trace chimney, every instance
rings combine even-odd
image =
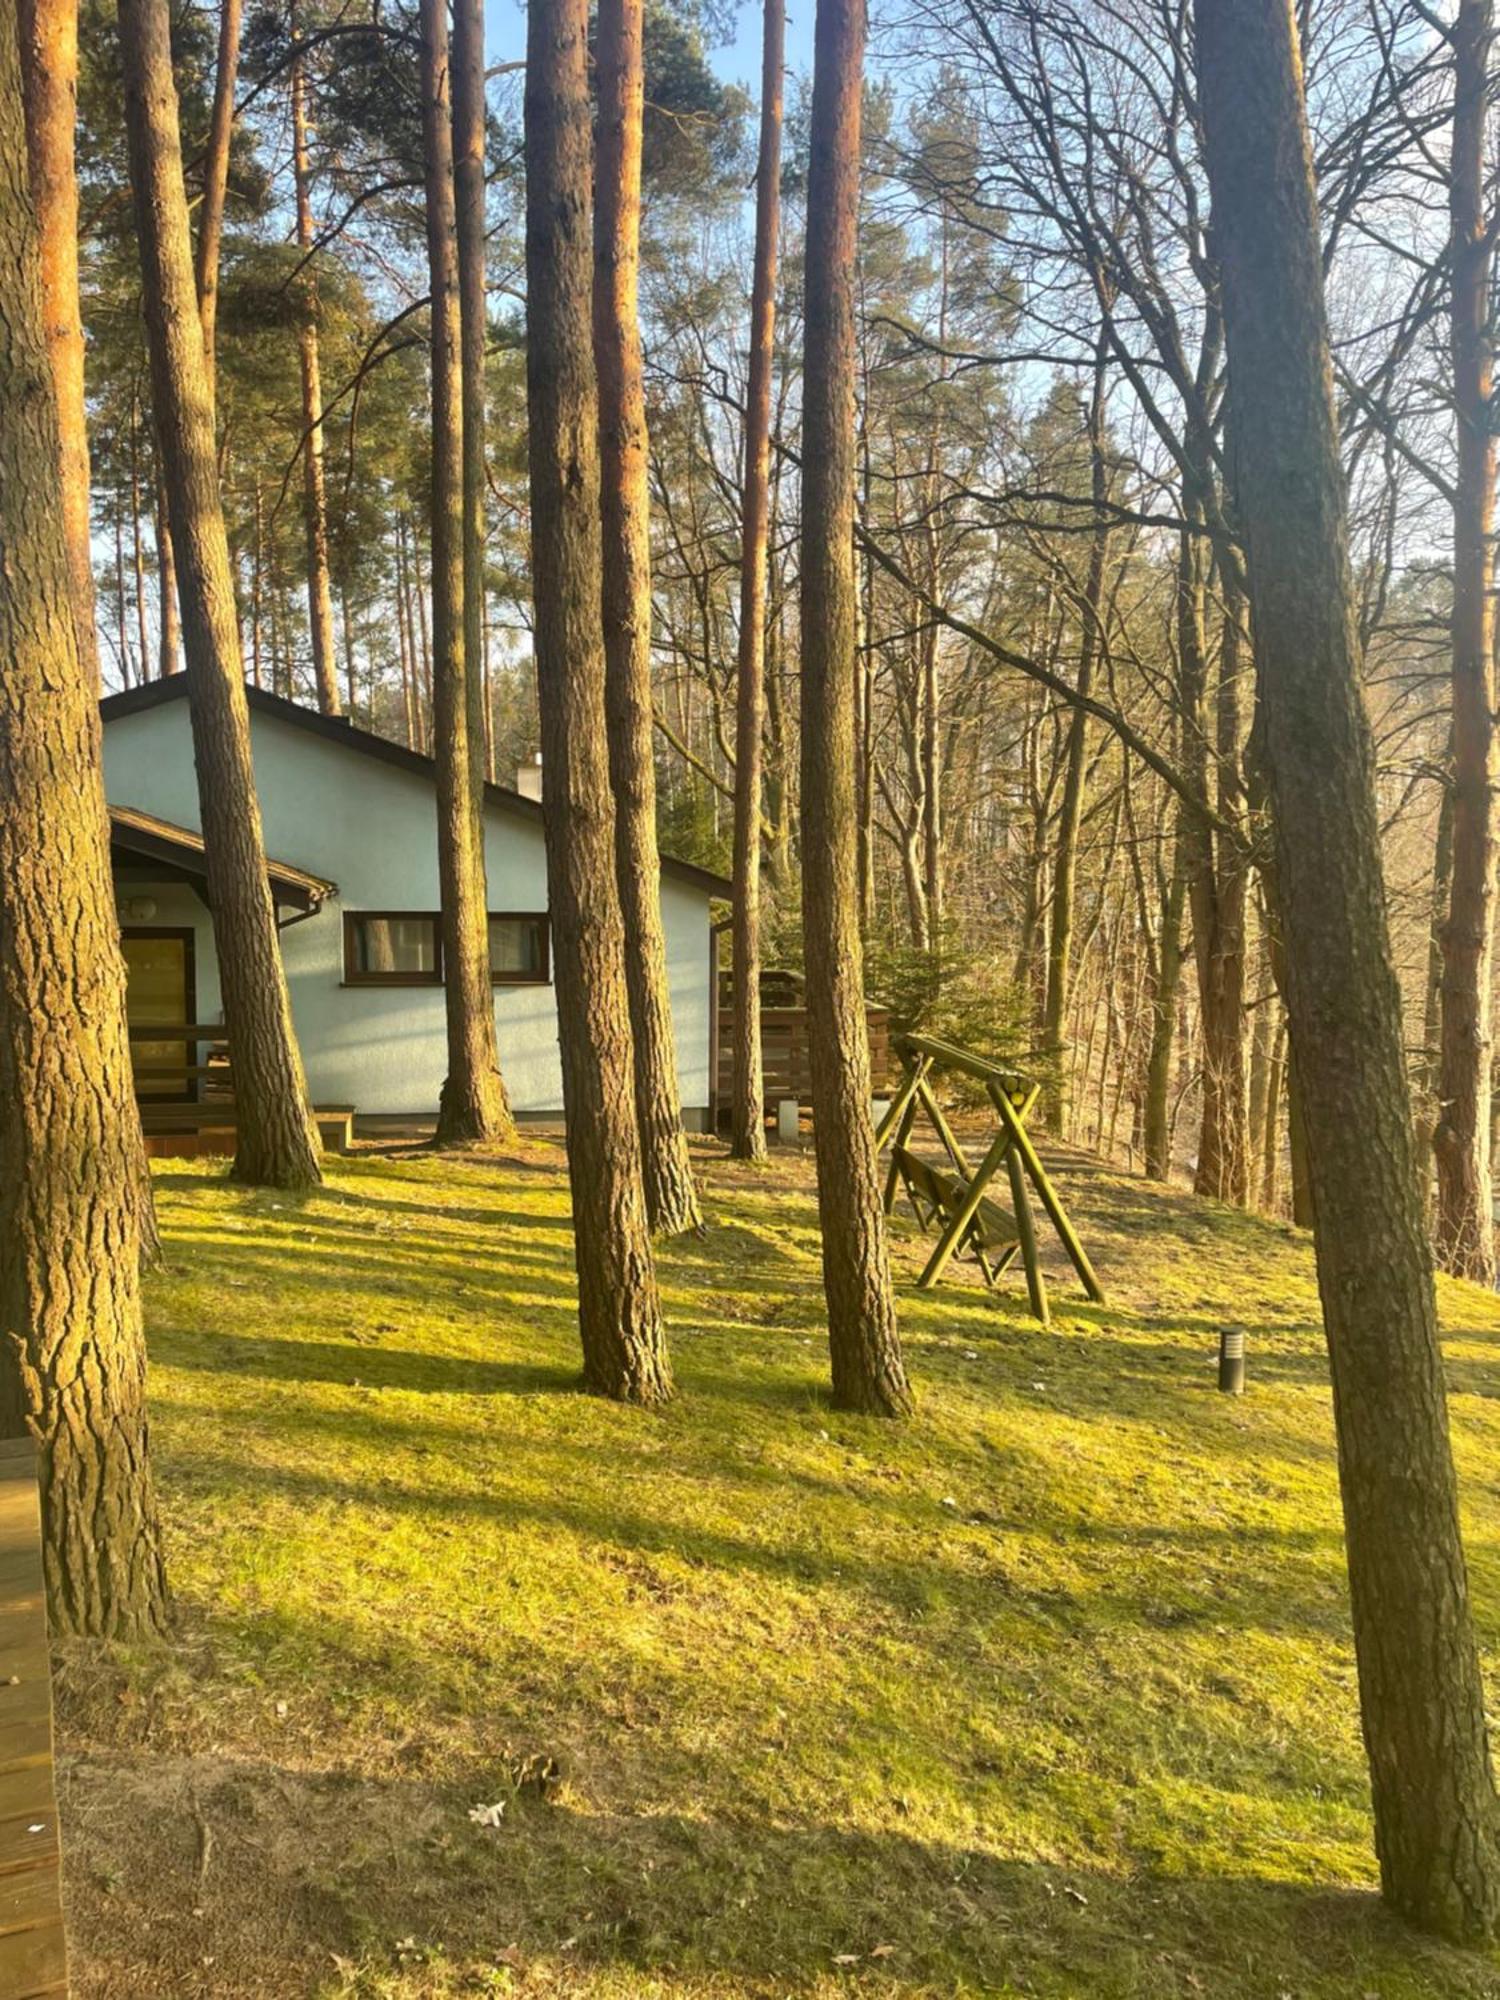
[[[517,767],[515,786],[516,791],[526,798],[540,802],[542,795],[542,757],[538,751],[530,761],[521,764]]]

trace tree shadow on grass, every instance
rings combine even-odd
[[[970,1845],[818,1822],[771,1824],[758,1815],[635,1811],[593,1804],[587,1772],[548,1802],[512,1794],[492,1763],[436,1779],[321,1771],[248,1757],[186,1756],[163,1766],[139,1759],[68,1757],[61,1766],[61,1809],[74,1941],[84,1968],[83,1992],[131,1999],[211,1991],[221,2000],[338,1991],[333,1958],[393,1991],[439,1990],[416,1980],[423,1962],[448,1968],[458,1992],[504,1962],[530,1991],[587,1994],[592,1974],[611,1977],[610,1990],[771,1997],[841,1984],[891,1994],[1029,1994],[1052,2000],[1259,2000],[1283,1992],[1349,2000],[1376,1990],[1387,2000],[1478,2000],[1497,1991],[1492,1959],[1423,1942],[1393,1922],[1370,1893],[1247,1876],[1168,1877],[1140,1867],[1001,1858],[977,1831]],[[505,1799],[500,1827],[474,1825],[470,1806]]]
[[[1049,1518],[1030,1496],[1023,1507],[1001,1498],[966,1520],[945,1515],[926,1492],[852,1494],[840,1479],[747,1466],[720,1475],[708,1514],[691,1519],[637,1503],[635,1445],[589,1436],[586,1474],[569,1480],[571,1447],[496,1433],[481,1442],[508,1474],[492,1486],[452,1485],[411,1454],[416,1446],[459,1452],[471,1437],[463,1425],[441,1427],[349,1409],[300,1412],[295,1463],[266,1464],[197,1450],[183,1466],[192,1480],[235,1492],[253,1514],[256,1493],[290,1502],[296,1510],[352,1505],[429,1520],[435,1532],[454,1526],[485,1540],[524,1530],[566,1535],[577,1548],[671,1558],[700,1571],[747,1574],[796,1589],[861,1590],[902,1616],[923,1615],[937,1592],[959,1626],[978,1628],[997,1611],[1050,1630],[1062,1628],[1095,1638],[1126,1627],[1181,1631],[1241,1628],[1265,1634],[1344,1634],[1348,1617],[1341,1587],[1341,1539],[1334,1528],[1144,1527]],[[1078,1558],[1072,1587],[1039,1588],[1018,1558],[1022,1543],[1049,1532],[1068,1538]],[[884,1551],[831,1535],[821,1506],[862,1507]],[[360,1475],[342,1456],[351,1445],[375,1450],[387,1470]],[[766,1497],[800,1494],[801,1507],[758,1525]],[[162,1418],[177,1414],[169,1399],[157,1399]],[[1142,1564],[1161,1578],[1148,1585]]]
[[[163,1343],[160,1359],[170,1367],[255,1379],[387,1389],[442,1395],[545,1395],[579,1387],[579,1372],[545,1361],[510,1361],[413,1350],[399,1346],[343,1340],[306,1340],[279,1334],[265,1338],[215,1331],[200,1336],[176,1334]]]

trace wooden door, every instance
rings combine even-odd
[[[126,927],[121,934],[127,970],[127,1019],[131,1032],[131,1052],[138,1098],[186,1102],[196,1096],[192,1042],[165,1035],[159,1040],[142,1036],[139,1031],[159,1025],[182,1029],[195,1024],[194,934],[191,928]]]

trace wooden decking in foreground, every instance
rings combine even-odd
[[[0,2000],[52,2000],[69,1992],[61,1890],[61,1856],[54,1780],[51,1687],[35,1449],[29,1440],[0,1441]]]

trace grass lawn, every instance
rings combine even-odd
[[[1330,1406],[1307,1240],[1289,1230],[1083,1168],[1061,1179],[1112,1300],[1094,1309],[1059,1272],[1050,1332],[1026,1319],[1019,1280],[993,1299],[968,1278],[918,1297],[919,1242],[898,1226],[903,1328],[921,1409],[906,1427],[830,1411],[809,1163],[787,1154],[760,1175],[700,1154],[712,1232],[661,1257],[681,1398],[650,1416],[579,1395],[566,1189],[557,1148],[539,1141],[500,1161],[355,1156],[307,1202],[231,1189],[209,1165],[168,1162],[156,1180],[168,1267],[150,1283],[153,1432],[178,1618],[171,1648],[107,1660],[67,1653],[58,1674],[64,1832],[78,1993],[103,2000],[500,1994],[686,2000],[732,1995],[1057,1996],[1303,2000],[1500,1995],[1500,1961],[1416,1943],[1376,1903],[1332,1454]],[[1490,1664],[1500,1633],[1500,1300],[1451,1284],[1442,1294],[1471,1559]],[[1240,1402],[1214,1392],[1216,1333],[1226,1318],[1249,1330],[1250,1393]]]

